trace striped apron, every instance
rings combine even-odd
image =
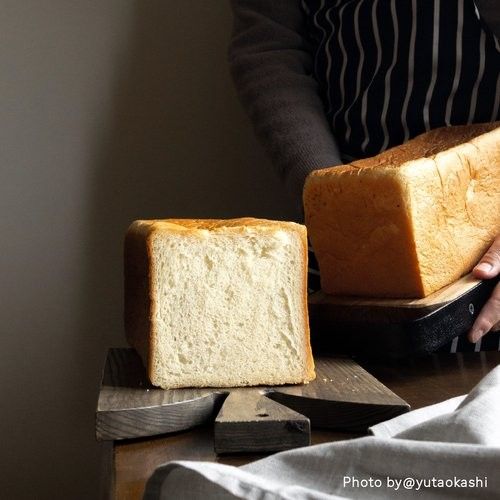
[[[500,89],[500,45],[492,33],[485,27],[472,0],[303,0],[302,5],[305,12],[315,59],[314,69],[330,125],[346,160],[371,156],[429,130],[440,126],[495,121],[499,119]]]
[[[307,28],[314,57],[314,70],[327,117],[345,162],[374,155],[426,131],[442,126],[496,121],[500,119],[500,43],[483,21],[473,0],[302,0],[301,4],[306,18]],[[461,338],[452,343],[451,350],[471,350],[500,349],[498,334],[489,334],[474,346]],[[319,279],[313,254],[311,257],[310,290],[319,289]]]

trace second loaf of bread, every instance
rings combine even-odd
[[[500,123],[494,123],[436,129],[377,156],[347,165],[314,171],[308,178],[304,190],[304,203],[306,223],[311,241],[319,263],[322,289],[327,293],[381,297],[424,297],[461,277],[472,269],[500,230]]]

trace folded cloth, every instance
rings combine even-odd
[[[457,409],[458,405],[464,400],[466,396],[462,395],[442,402],[405,413],[398,417],[382,422],[371,427],[368,431],[372,434],[379,437],[392,437],[399,433],[440,415],[447,414]]]
[[[286,499],[321,499],[353,498],[359,499],[414,498],[487,499],[500,497],[500,366],[496,366],[468,395],[414,411],[374,426],[370,430],[373,436],[307,447],[279,453],[239,468],[213,463],[183,461],[173,462],[160,466],[148,481],[144,497],[146,500],[183,499],[223,500],[239,498],[251,500]]]

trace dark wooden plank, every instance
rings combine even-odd
[[[142,499],[145,483],[156,467],[172,460],[196,460],[214,462],[235,466],[240,466],[267,456],[269,453],[259,452],[231,454],[217,454],[214,449],[214,427],[210,425],[203,425],[190,430],[161,436],[121,441],[115,442],[115,454],[114,467],[116,480],[113,499],[122,500],[131,500]],[[359,435],[329,431],[312,431],[311,445],[351,438]]]
[[[277,388],[268,394],[270,398],[309,417],[312,426],[354,432],[362,432],[375,423],[391,418],[409,410],[408,404],[350,358],[324,358],[319,360],[316,367],[317,377],[314,383],[299,387],[293,387]]]
[[[111,493],[115,488],[114,480],[115,481],[113,462],[114,464],[114,447],[112,441],[107,441],[100,443],[101,457],[101,462],[99,482],[99,487],[98,498],[101,500],[112,500],[113,496]]]
[[[403,398],[415,409],[468,393],[478,382],[500,363],[500,352],[495,351],[487,352],[474,352],[450,354],[442,353],[411,359],[378,360],[372,359],[358,359],[359,363],[366,369]]]
[[[468,276],[424,299],[411,300],[389,299],[368,299],[330,296],[319,292],[309,297],[309,307],[311,326],[311,339],[315,352],[357,355],[371,355],[375,357],[400,357],[427,354],[431,353],[457,336],[465,334],[471,327],[478,313],[489,297],[499,278],[478,280]]]
[[[320,291],[315,293],[309,297],[309,302],[313,304],[324,303],[335,304],[341,306],[356,306],[370,308],[397,309],[416,309],[420,310],[430,308],[434,308],[457,298],[481,283],[481,280],[476,278],[470,273],[465,276],[445,287],[423,298],[406,299],[394,298],[376,298],[345,296],[328,295]]]
[[[408,411],[409,406],[350,359],[316,359],[317,378],[309,384],[277,387],[206,389],[186,389],[164,390],[152,387],[147,380],[146,373],[137,354],[131,349],[111,349],[106,362],[96,415],[96,435],[99,440],[132,438],[181,431],[213,420],[223,405],[216,422],[216,448],[222,453],[237,451],[275,451],[308,444],[310,432],[309,418],[316,425],[333,429],[354,430],[364,429],[390,416]]]
[[[138,355],[131,349],[110,349],[106,360],[96,413],[96,436],[98,440],[113,440],[155,435],[187,429],[213,420],[227,394],[227,391],[216,391],[212,389],[181,389],[169,391],[153,387],[148,380],[146,372]]]
[[[308,418],[266,397],[262,389],[244,388],[246,389],[233,389],[225,401],[215,421],[214,432],[214,445],[217,453],[256,452],[277,451],[310,445],[310,422]]]

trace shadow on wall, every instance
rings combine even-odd
[[[104,131],[94,159],[95,170],[89,184],[90,208],[86,226],[89,230],[84,257],[84,281],[81,330],[75,354],[77,385],[82,386],[82,380],[87,381],[82,400],[70,417],[81,420],[84,413],[88,423],[81,429],[80,442],[93,440],[94,415],[99,376],[106,347],[124,345],[122,318],[122,239],[131,220],[142,218],[189,217],[232,217],[248,215],[282,219],[289,217],[288,201],[251,133],[250,127],[236,99],[226,64],[226,49],[231,28],[231,16],[226,2],[201,1],[167,2],[157,0],[147,2],[137,1],[130,45],[122,55],[124,62],[113,92],[108,129]],[[89,462],[81,458],[84,469],[89,470]],[[91,453],[99,453],[93,441]]]
[[[226,64],[226,49],[231,27],[228,7],[217,2],[193,0],[180,3],[159,1],[136,2],[135,28],[124,66],[115,89],[109,128],[99,148],[94,176],[90,183],[91,211],[88,222],[87,275],[93,282],[87,293],[91,305],[100,302],[100,322],[117,306],[121,316],[121,300],[115,300],[121,284],[123,234],[131,221],[138,218],[195,217],[233,217],[249,215],[279,218],[287,218],[287,200],[250,132],[250,127],[237,102]]]

